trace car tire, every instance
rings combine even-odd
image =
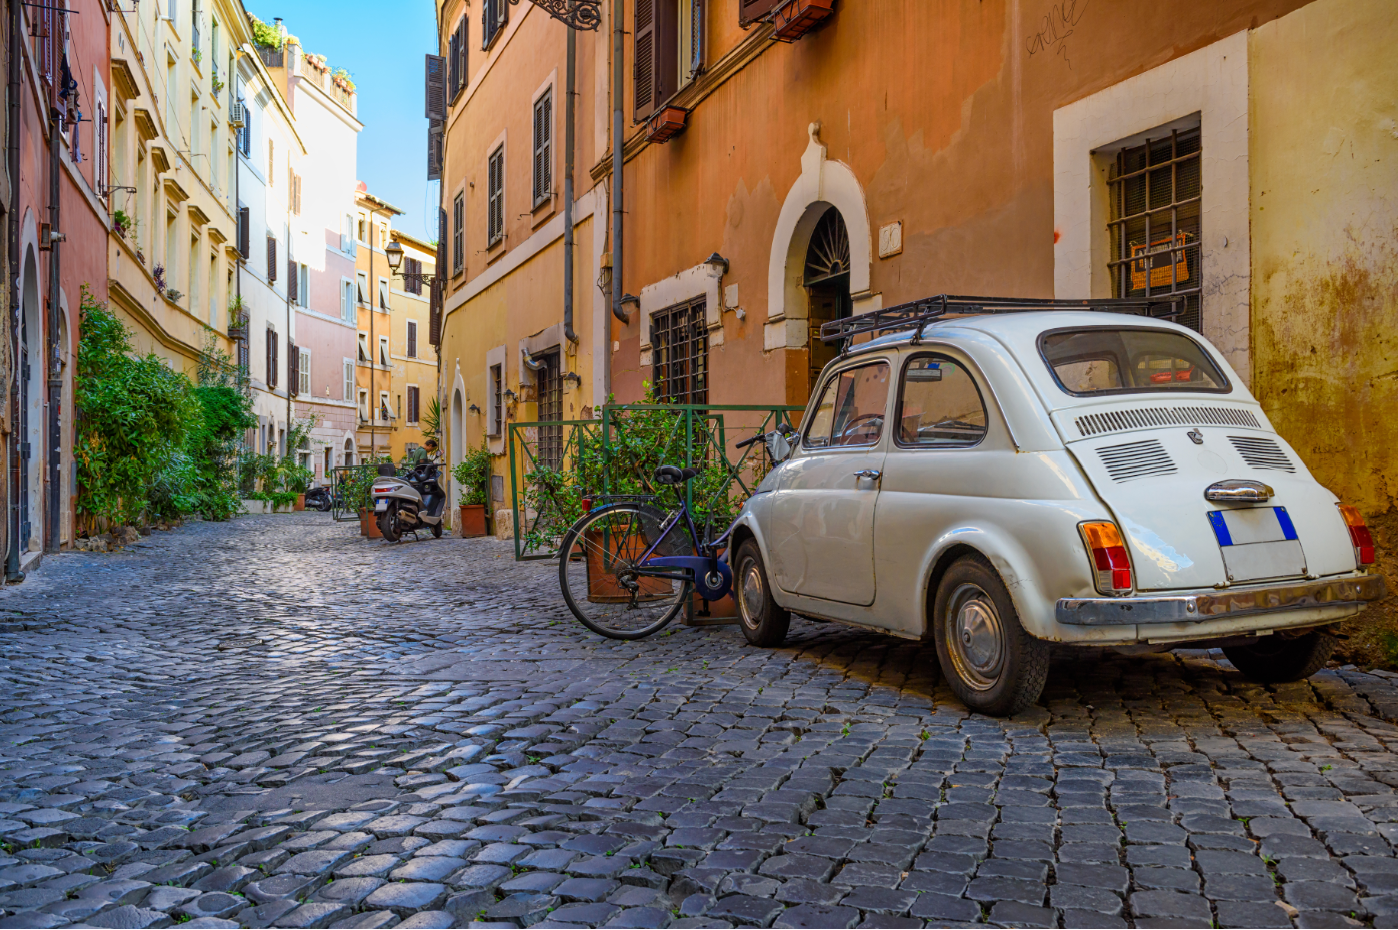
[[[935,596],[933,613],[934,639],[939,662],[948,686],[969,709],[992,716],[1008,716],[1022,711],[1037,700],[1046,682],[1049,659],[1049,644],[1028,634],[1020,623],[1012,599],[998,575],[983,558],[968,555],[953,563],[941,580]]]
[[[784,642],[790,626],[790,613],[773,599],[767,573],[756,541],[748,538],[738,547],[734,575],[734,596],[737,602],[740,626],[747,641],[754,646],[769,647],[779,646]]]
[[[1299,636],[1287,638],[1280,634],[1268,636],[1251,645],[1223,647],[1223,653],[1239,672],[1252,681],[1266,684],[1298,681],[1310,677],[1326,665],[1336,645],[1336,638],[1319,629]]]

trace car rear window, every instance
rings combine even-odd
[[[1194,340],[1180,333],[1162,329],[1095,327],[1048,332],[1040,337],[1040,351],[1060,386],[1068,393],[1076,396],[1121,393],[1187,391],[1192,392],[1226,392],[1230,390],[1229,382],[1203,348]]]

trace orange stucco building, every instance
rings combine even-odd
[[[648,383],[661,398],[702,403],[804,403],[824,351],[812,335],[822,320],[940,293],[1073,297],[1177,293],[1188,307],[1183,319],[1221,347],[1322,481],[1376,516],[1394,508],[1398,428],[1381,413],[1398,403],[1391,339],[1398,316],[1391,237],[1398,215],[1398,162],[1392,156],[1394,60],[1382,50],[1398,36],[1391,5],[1378,0],[1232,0],[1121,5],[1041,0],[624,0],[623,85],[612,86],[613,3],[601,3],[599,30],[578,33],[576,65],[575,321],[579,398],[640,400]],[[566,80],[566,27],[536,5],[437,3],[448,99],[441,172],[446,244],[460,255],[446,279],[442,325],[443,409],[458,385],[464,402],[492,411],[499,383],[519,398],[501,417],[533,421],[540,411],[523,356],[569,342],[536,335],[561,322],[561,234],[557,185],[541,199],[539,158],[556,179],[563,173],[561,105],[540,123],[539,100]],[[613,135],[610,109],[618,97],[623,111],[624,230],[619,253],[609,231]],[[612,256],[622,259],[625,324],[610,314]],[[492,436],[493,422],[462,416],[468,445]],[[583,415],[584,403],[564,404],[563,417]]]

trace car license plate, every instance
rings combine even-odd
[[[1296,530],[1284,506],[1210,511],[1208,516],[1223,556],[1229,582],[1240,582],[1305,575],[1306,571],[1305,557]]]
[[[375,510],[377,512],[383,512],[387,510],[388,506],[388,500],[382,499],[376,503]]]

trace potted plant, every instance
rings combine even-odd
[[[120,237],[124,239],[127,237],[130,227],[130,217],[123,210],[117,210],[112,215],[112,227],[114,232]]]
[[[152,274],[155,287],[158,293],[164,295],[167,285],[165,278],[165,269],[162,264],[156,263],[152,269]]]
[[[229,316],[228,331],[229,338],[235,341],[240,341],[247,333],[247,313],[241,295],[233,297],[229,303],[228,312]]]
[[[315,475],[288,455],[283,461],[282,468],[283,473],[282,478],[283,485],[289,493],[294,493],[293,510],[301,513],[305,508],[305,494]]]
[[[459,486],[460,521],[457,534],[463,538],[485,536],[487,532],[486,517],[486,507],[490,474],[490,453],[483,443],[479,448],[468,452],[454,467],[452,476]]]

